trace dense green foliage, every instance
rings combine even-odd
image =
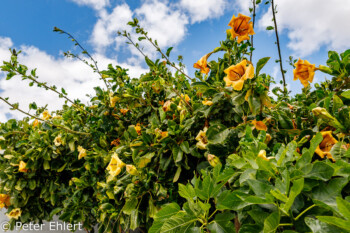
[[[33,117],[40,118],[45,109],[31,104],[34,114],[21,120],[12,119],[0,124],[0,146],[4,151],[0,155],[0,193],[10,197],[7,213],[19,208],[21,213],[11,219],[12,228],[16,221],[27,222],[49,220],[56,214],[64,221],[73,223],[82,222],[87,230],[91,230],[97,224],[100,232],[119,232],[139,228],[148,232],[265,232],[350,232],[350,202],[349,198],[350,154],[349,146],[350,134],[350,49],[339,55],[335,52],[329,52],[328,66],[318,67],[322,71],[332,75],[331,80],[303,88],[302,93],[292,97],[279,88],[271,90],[272,76],[259,72],[270,58],[262,58],[254,66],[253,77],[246,79],[241,91],[225,84],[226,69],[245,60],[251,52],[249,41],[239,43],[228,33],[227,38],[212,52],[220,52],[224,55],[217,60],[208,62],[211,71],[207,76],[196,71],[196,79],[190,80],[182,72],[182,63],[174,73],[168,68],[176,64],[169,61],[170,48],[163,56],[163,60],[152,61],[146,57],[149,72],[136,79],[131,79],[124,68],[110,66],[100,73],[109,88],[95,87],[96,95],[91,98],[89,107],[75,100],[73,105],[67,104],[49,116],[45,111],[43,123],[32,122]],[[8,74],[8,80],[19,75],[26,80],[37,80],[35,70],[30,71],[16,60],[21,57],[13,51],[10,62],[5,62],[1,69]],[[130,23],[140,35],[139,40],[148,40],[158,48],[156,41],[151,40],[136,21]],[[14,110],[19,109],[18,104],[11,104]],[[270,91],[276,95],[276,99],[270,98]],[[67,95],[63,89],[60,97]]]

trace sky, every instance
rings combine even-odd
[[[65,89],[71,99],[79,99],[86,103],[89,99],[87,95],[94,93],[93,86],[104,86],[97,74],[80,61],[64,57],[63,51],[79,52],[66,36],[53,32],[55,26],[72,34],[92,55],[97,60],[100,69],[105,69],[108,64],[118,65],[129,69],[130,76],[136,78],[147,71],[147,67],[142,56],[137,50],[126,43],[125,39],[117,35],[118,30],[128,30],[136,41],[137,36],[127,24],[135,16],[152,38],[157,39],[160,46],[165,50],[169,47],[174,47],[170,58],[175,62],[178,55],[182,55],[189,75],[194,77],[193,63],[218,46],[220,41],[226,38],[225,33],[232,15],[242,14],[250,15],[251,0],[98,0],[0,0],[0,62],[10,60],[9,48],[23,51],[19,56],[19,62],[26,65],[31,69],[36,68],[40,81]],[[347,24],[350,20],[350,0],[274,0],[277,7],[277,19],[280,37],[283,65],[287,71],[286,80],[292,93],[301,93],[302,86],[299,81],[293,81],[292,67],[287,62],[289,56],[296,58],[306,59],[317,66],[326,63],[328,49],[342,52],[350,48],[350,31]],[[265,5],[263,0],[258,7],[255,27],[253,64],[263,57],[271,57],[269,62],[262,71],[271,75],[279,83],[281,76],[278,63],[274,63],[278,56],[274,31],[267,31],[265,27],[273,25],[270,5]],[[18,103],[21,109],[28,110],[29,103],[36,102],[39,107],[48,104],[50,110],[59,109],[63,102],[57,95],[36,87],[28,87],[29,82],[17,76],[5,81],[5,73],[0,71],[0,97],[9,97],[9,102]],[[10,111],[8,106],[0,102],[0,123],[12,118],[20,119],[24,116],[18,112]],[[153,59],[160,58],[154,49],[146,44],[142,44],[145,53]],[[316,71],[315,82],[324,80],[327,76]]]

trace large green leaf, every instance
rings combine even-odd
[[[328,224],[333,225],[346,230],[349,232],[350,232],[350,222],[349,220],[345,220],[337,217],[329,216],[316,216],[319,220]]]
[[[290,192],[287,202],[283,205],[282,206],[282,210],[285,214],[289,215],[288,212],[294,202],[295,198],[300,194],[303,189],[304,185],[304,178],[300,178],[302,179],[295,180],[291,189]]]
[[[180,206],[176,203],[169,203],[171,204],[164,205],[162,208],[155,216],[153,224],[149,230],[148,232],[151,233],[160,233],[161,231],[161,229],[165,221],[174,215],[176,215],[180,210]]]
[[[163,226],[161,228],[160,232],[163,233],[174,233],[178,232],[185,233],[189,233],[191,232],[191,228],[195,226],[197,219],[195,216],[191,216],[186,214],[187,213],[179,212],[178,214],[174,215],[164,222]]]
[[[305,217],[305,220],[304,220],[307,225],[311,230],[314,233],[341,233],[340,229],[337,228],[333,226],[326,223],[320,221],[320,220],[309,217]]]
[[[263,232],[266,233],[271,233],[275,232],[280,222],[280,216],[279,212],[273,212],[265,219],[264,223],[264,227]]]
[[[217,214],[213,222],[208,225],[208,229],[209,229],[211,233],[231,233],[234,231],[235,227],[234,224],[230,221],[234,218],[234,214],[228,212],[226,213]]]
[[[326,181],[330,179],[333,176],[334,172],[334,168],[322,161],[318,161],[313,164],[312,169],[310,172],[305,175],[305,177],[314,179],[319,180]]]
[[[259,59],[259,61],[257,62],[256,69],[256,76],[258,76],[260,72],[261,69],[265,66],[268,61],[269,61],[270,57],[266,57]]]

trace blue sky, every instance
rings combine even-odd
[[[252,0],[178,0],[174,1],[158,0],[133,0],[129,1],[113,0],[2,0],[0,10],[0,60],[9,60],[8,47],[15,48],[24,51],[19,61],[33,68],[37,68],[41,80],[60,87],[64,87],[72,98],[79,98],[87,102],[85,95],[93,93],[93,87],[102,84],[92,72],[80,62],[62,57],[62,51],[74,50],[74,46],[65,36],[52,32],[54,25],[69,32],[89,50],[103,69],[109,62],[129,68],[131,76],[136,77],[146,69],[143,58],[120,37],[115,36],[118,30],[132,29],[125,24],[133,17],[138,17],[141,23],[151,36],[155,37],[164,49],[173,46],[172,58],[176,59],[177,55],[183,55],[189,76],[193,76],[194,70],[192,66],[199,58],[219,45],[219,41],[225,39],[225,32],[233,14],[243,13],[249,15],[248,9]],[[350,47],[350,34],[346,24],[350,19],[350,2],[342,0],[275,0],[278,11],[277,17],[280,31],[280,36],[284,67],[287,71],[287,83],[294,94],[300,92],[302,87],[300,83],[292,80],[292,69],[286,61],[291,54],[296,58],[306,59],[317,65],[326,63],[328,50],[344,51]],[[261,57],[272,57],[263,71],[273,76],[278,83],[281,78],[278,64],[274,62],[277,57],[274,31],[265,31],[266,26],[272,25],[270,5],[260,4],[257,10],[254,41],[255,49],[253,60],[254,64]],[[42,106],[49,103],[51,109],[57,109],[62,103],[55,95],[44,92],[35,87],[29,88],[26,83],[17,78],[8,81],[4,81],[4,73],[0,73],[0,97],[10,97],[11,102],[18,102],[25,110],[29,103],[35,101]],[[21,117],[17,113],[9,112],[8,108],[0,102],[0,122],[12,117]],[[157,58],[155,51],[145,44],[145,52],[153,58]],[[316,80],[323,80],[326,76],[316,72]]]

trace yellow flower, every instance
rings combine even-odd
[[[185,95],[181,94],[181,98],[183,98],[188,104],[190,100],[190,98],[186,93]]]
[[[246,60],[242,60],[241,62],[235,65],[233,65],[223,71],[228,75],[224,78],[224,79],[226,86],[231,86],[236,90],[242,90],[243,86],[245,80],[254,78],[254,68],[250,63],[247,68],[247,62]]]
[[[196,137],[195,139],[199,142],[196,143],[196,147],[200,149],[205,150],[206,148],[207,143],[208,145],[208,140],[206,136],[206,134],[207,128],[205,127],[203,131],[201,129],[200,131]]]
[[[24,161],[20,161],[19,168],[19,172],[24,172],[24,173],[28,171],[28,169],[26,169],[26,165],[27,165]]]
[[[120,109],[120,112],[124,115],[130,110],[128,109]]]
[[[2,136],[0,136],[0,141],[4,140],[6,139]]]
[[[54,139],[54,143],[57,148],[59,146],[64,143],[62,141],[61,135],[59,135]]]
[[[200,69],[200,72],[206,74],[208,74],[210,70],[208,66],[207,68],[207,61],[208,57],[212,54],[211,53],[204,55],[202,58],[195,63],[194,63],[193,67],[197,69]]]
[[[140,123],[137,123],[135,127],[135,129],[138,135],[141,135],[141,127]]]
[[[133,176],[138,175],[138,172],[135,166],[133,165],[126,165],[126,171],[131,175],[135,175]]]
[[[117,154],[115,152],[112,157],[110,162],[106,169],[107,170],[108,170],[110,175],[113,177],[117,176],[121,171],[122,168],[126,166],[126,164],[120,160]]]
[[[202,101],[202,104],[205,105],[209,106],[213,105],[213,102],[209,100],[208,101],[205,97],[204,101]]]
[[[46,110],[42,113],[43,115],[43,120],[48,120],[52,117],[51,116],[48,110]]]
[[[208,154],[207,161],[208,159],[209,164],[213,167],[217,166],[218,164],[222,164],[221,163],[220,159],[216,156],[212,154]]]
[[[163,131],[162,133],[161,131],[161,138],[169,137],[168,136],[168,132],[167,131]]]
[[[172,101],[168,100],[163,104],[163,108],[162,106],[164,112],[170,111],[171,109],[171,107],[170,107],[172,103]]]
[[[6,194],[0,194],[0,209],[2,209],[4,207],[9,207],[11,205],[10,200],[10,196]]]
[[[269,161],[269,158],[266,157],[266,151],[264,150],[260,150],[258,154],[258,158],[259,157],[266,161]]]
[[[322,141],[316,149],[315,152],[316,153],[322,158],[326,157],[325,156],[333,161],[335,161],[335,160],[331,154],[330,151],[332,149],[333,145],[337,143],[338,142],[332,135],[332,131],[324,131],[320,133],[323,135],[323,139]]]
[[[78,146],[77,151],[78,149],[79,155],[78,156],[78,160],[79,160],[87,155],[86,148],[85,150],[82,146]]]
[[[307,87],[313,80],[315,72],[317,69],[314,64],[310,64],[307,60],[300,60],[300,59],[294,64],[296,68],[293,71],[294,77],[294,81],[298,79],[300,80],[304,87]]]
[[[248,40],[250,39],[249,35],[254,35],[255,33],[253,27],[253,22],[249,22],[251,18],[247,16],[243,15],[239,13],[237,18],[234,14],[228,25],[232,27],[230,30],[232,38],[233,39],[237,37],[239,37],[238,38],[237,42],[240,43],[244,40]]]
[[[40,123],[36,118],[33,122],[33,127],[35,127],[39,125]]]
[[[115,107],[116,102],[119,100],[119,97],[115,96],[112,96],[115,94],[111,92],[109,94],[110,101],[110,105],[111,107]]]
[[[267,131],[267,127],[263,121],[259,121],[253,120],[252,123],[255,127],[257,130],[262,130]]]
[[[18,219],[21,215],[22,212],[20,208],[16,208],[14,209],[8,214],[6,214],[8,217],[12,219],[12,218],[18,220]]]
[[[272,138],[270,134],[266,133],[266,135],[265,142],[263,143],[268,144],[271,140]]]

